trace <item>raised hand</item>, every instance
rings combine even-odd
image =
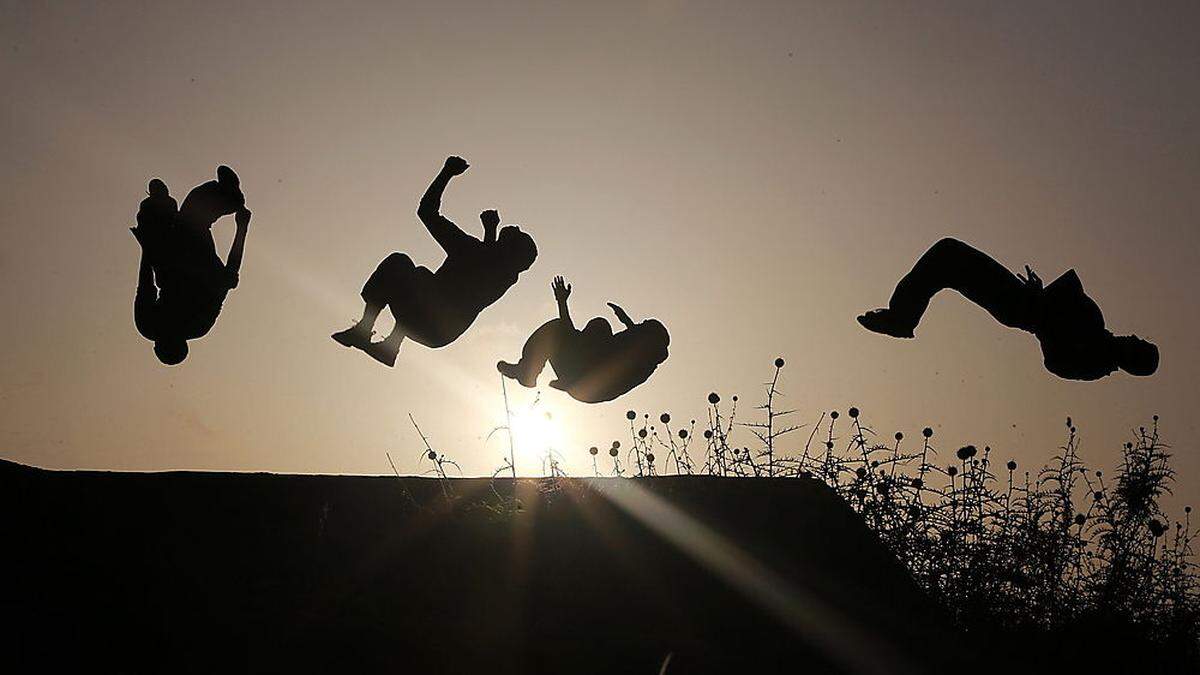
[[[452,176],[462,175],[469,167],[469,165],[463,158],[456,156],[451,156],[446,159],[443,170],[448,174]]]
[[[240,229],[244,230],[248,229],[252,214],[249,210],[243,207],[236,212],[235,217],[236,226]]]
[[[1037,274],[1027,265],[1025,265],[1026,276],[1023,276],[1019,274],[1017,276],[1025,286],[1026,289],[1032,291],[1041,291],[1043,287],[1043,282]]]
[[[561,304],[566,302],[571,292],[572,288],[570,284],[567,284],[562,276],[556,276],[552,283],[552,288],[556,301]]]

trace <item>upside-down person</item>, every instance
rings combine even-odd
[[[635,324],[622,308],[612,303],[607,303],[625,329],[615,333],[607,320],[601,317],[592,318],[582,330],[576,329],[570,315],[567,302],[572,289],[561,276],[554,279],[552,287],[560,315],[537,328],[525,343],[518,363],[499,362],[496,367],[506,377],[516,380],[525,387],[534,387],[547,361],[553,367],[556,378],[549,383],[551,387],[564,391],[580,402],[595,403],[613,400],[645,382],[653,372],[668,356],[669,335],[664,325],[653,318]]]
[[[1085,292],[1075,270],[1069,270],[1047,286],[1027,265],[1024,278],[1014,274],[986,254],[958,240],[946,238],[934,244],[898,284],[886,308],[873,310],[858,317],[858,322],[871,331],[899,338],[911,338],[932,297],[942,290],[953,289],[984,309],[1003,325],[1033,333],[1041,345],[1046,369],[1059,377],[1076,380],[1097,380],[1120,369],[1137,376],[1148,376],[1157,371],[1160,353],[1155,345],[1134,335],[1115,335],[1107,329],[1100,308]]]
[[[214,325],[229,291],[237,287],[251,213],[246,209],[238,175],[227,166],[219,166],[216,180],[204,183],[190,191],[178,209],[165,183],[158,179],[151,180],[148,187],[149,196],[140,205],[136,226],[130,229],[142,248],[134,311],[136,328],[147,339],[153,341],[155,354],[163,364],[172,365],[182,362],[188,355],[188,341],[206,335]],[[236,233],[225,262],[217,254],[211,230],[217,219],[236,213]]]

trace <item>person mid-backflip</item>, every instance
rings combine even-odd
[[[154,342],[154,351],[163,364],[176,365],[188,356],[187,341],[204,336],[214,325],[228,292],[237,286],[251,214],[246,208],[238,176],[228,166],[219,166],[216,180],[206,182],[190,191],[178,209],[165,183],[157,178],[150,181],[147,198],[140,205],[136,225],[131,231],[141,246],[140,270],[134,308],[135,324],[142,336]],[[211,230],[217,219],[236,213],[236,233],[225,263],[217,254]]]
[[[446,259],[436,272],[415,264],[405,253],[393,253],[382,261],[366,282],[361,292],[365,305],[362,317],[351,328],[332,334],[332,338],[344,346],[360,349],[386,366],[393,367],[402,342],[406,337],[430,348],[446,346],[463,334],[483,309],[497,301],[535,261],[537,250],[533,239],[516,226],[506,226],[498,230],[500,219],[496,210],[483,211],[480,215],[484,231],[483,241],[466,233],[439,212],[442,196],[451,178],[465,172],[469,165],[462,158],[453,156],[446,160],[444,166],[422,197],[417,211],[418,217],[446,253]],[[370,342],[376,318],[386,306],[395,319],[394,329],[380,342]]]
[[[525,387],[533,387],[548,360],[558,378],[550,382],[551,387],[567,392],[571,397],[582,402],[595,403],[613,400],[645,382],[668,355],[669,335],[664,325],[654,318],[635,323],[621,307],[612,303],[607,303],[625,329],[615,334],[607,320],[601,317],[592,318],[581,331],[576,329],[570,316],[567,302],[572,289],[561,276],[554,279],[552,286],[560,316],[543,324],[525,342],[519,363],[498,362],[497,367],[501,374],[517,381]]]
[[[873,310],[858,317],[858,322],[871,331],[899,338],[911,338],[932,297],[942,289],[953,289],[984,309],[1003,325],[1033,333],[1040,342],[1046,369],[1059,377],[1076,380],[1098,380],[1120,369],[1134,375],[1147,376],[1155,372],[1159,363],[1159,352],[1155,345],[1134,335],[1118,336],[1106,329],[1103,316],[1097,304],[1086,295],[1075,271],[1071,269],[1045,287],[1039,277],[1027,266],[1024,278],[1015,275],[986,254],[958,240],[945,238],[933,245],[898,284],[886,308]]]

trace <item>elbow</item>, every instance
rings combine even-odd
[[[437,217],[440,206],[440,201],[427,197],[423,197],[419,203],[417,210],[417,214],[423,221],[429,218]]]

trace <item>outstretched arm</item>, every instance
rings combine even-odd
[[[440,213],[441,199],[450,179],[466,171],[468,164],[460,157],[452,156],[447,159],[442,169],[432,182],[420,201],[417,214],[432,236],[448,254],[469,239],[475,239],[464,232],[454,223]]]
[[[156,329],[154,319],[158,290],[155,284],[153,270],[143,249],[140,260],[138,283],[135,296],[134,311],[135,326],[140,334],[148,340],[155,340]]]
[[[627,328],[631,328],[636,325],[628,315],[623,308],[613,303],[609,302],[608,305],[613,311],[619,321]]]
[[[249,210],[243,207],[236,212],[236,230],[234,239],[226,261],[226,270],[229,275],[230,289],[237,288],[239,281],[239,273],[242,262],[247,233],[252,214]]]
[[[569,328],[574,330],[574,325],[569,313],[568,303],[568,299],[572,289],[571,285],[567,284],[562,276],[556,276],[552,283],[552,288],[558,306],[559,314],[559,319]]]

